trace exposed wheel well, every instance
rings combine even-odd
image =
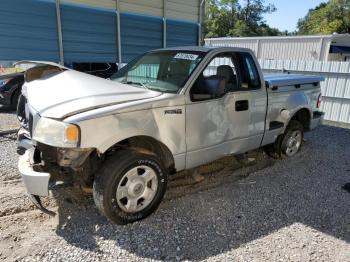
[[[146,154],[153,154],[158,156],[161,160],[166,168],[168,169],[169,173],[175,173],[175,165],[174,158],[171,152],[167,146],[161,142],[151,137],[147,136],[134,136],[136,137],[131,137],[121,141],[116,144],[109,150],[107,152],[116,148],[121,147],[121,148],[125,147],[133,149]]]
[[[311,117],[310,114],[309,110],[305,108],[303,108],[295,113],[291,120],[295,120],[300,122],[303,126],[305,131],[306,130],[309,130],[310,126]]]
[[[15,101],[17,94],[19,97],[21,90],[20,88],[16,88],[16,90],[12,93],[11,100],[11,104],[15,104]],[[16,105],[17,107],[17,104]]]

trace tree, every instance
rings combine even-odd
[[[219,1],[217,0],[210,0],[206,2],[206,12],[205,10],[206,17],[204,23],[204,33],[206,37],[215,37],[226,36],[230,29],[233,28],[236,22],[237,16],[236,12],[238,3],[236,0],[230,0],[232,1],[224,0]]]
[[[263,14],[275,12],[276,10],[275,6],[271,4],[265,6],[264,4],[264,0],[244,0],[245,4],[241,6],[239,4],[238,6],[240,18],[242,20],[249,25],[254,27],[258,27],[264,22],[263,18]]]
[[[298,25],[298,33],[306,35],[315,34],[321,34],[344,33],[350,33],[350,0],[331,0],[327,3],[322,3],[313,9],[310,9],[307,15],[303,18],[299,20]]]
[[[250,36],[273,35],[279,35],[280,33],[277,29],[268,27],[263,18],[264,14],[276,11],[275,5],[265,5],[263,0],[245,0],[242,5],[239,0],[208,0],[206,3],[206,18],[204,22],[204,33],[206,38],[214,37],[237,36]]]

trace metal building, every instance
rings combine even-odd
[[[205,39],[205,45],[210,46],[222,46],[243,47],[248,48],[253,50],[259,59],[283,60],[324,61],[350,61],[350,34],[334,34],[332,35],[302,36],[267,37],[231,37],[219,38]]]
[[[126,63],[136,56],[151,49],[181,45],[197,45],[200,39],[201,31],[201,20],[204,0],[199,0],[1,0],[0,9],[0,60],[14,61],[19,60],[45,60],[64,63],[81,62],[113,62]]]

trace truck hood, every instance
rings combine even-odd
[[[79,113],[105,106],[152,98],[161,95],[162,93],[133,86],[119,83],[72,70],[65,70],[48,75],[24,84],[23,89],[23,93],[27,98],[28,104],[42,116],[45,117],[60,119]]]

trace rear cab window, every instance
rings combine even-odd
[[[261,88],[261,82],[258,70],[255,61],[252,56],[251,54],[244,52],[240,52],[236,53],[236,60],[239,68],[240,84],[240,89],[242,90],[246,90],[257,89]]]

